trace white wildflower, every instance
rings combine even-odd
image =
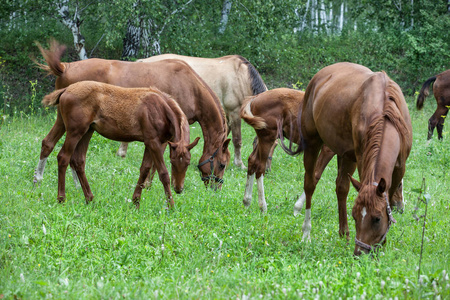
[[[42,226],[43,228],[43,232],[45,236],[47,234],[45,224],[43,224]]]

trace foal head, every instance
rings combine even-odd
[[[368,253],[385,243],[387,233],[391,225],[395,221],[392,216],[386,189],[386,181],[382,178],[379,183],[375,183],[362,186],[359,182],[352,178],[351,179],[352,183],[359,193],[355,201],[355,204],[352,210],[352,215],[355,221],[356,233],[354,254],[359,255],[363,253]]]
[[[170,159],[172,167],[172,175],[171,180],[173,188],[176,193],[181,193],[184,188],[184,183],[187,169],[190,163],[191,155],[190,150],[197,145],[200,138],[198,137],[190,144],[186,145],[182,142],[169,142],[170,150]]]
[[[232,140],[223,138],[223,141],[215,151],[208,158],[208,155],[204,153],[200,159],[200,163],[197,166],[201,174],[201,177],[206,187],[210,186],[211,188],[215,189],[220,189],[224,181],[222,179],[225,169],[228,164],[230,160],[230,152],[228,149],[229,142]]]

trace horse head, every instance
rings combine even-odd
[[[191,143],[186,145],[182,141],[178,142],[169,142],[170,150],[170,159],[172,167],[172,175],[171,182],[175,192],[179,194],[183,191],[184,187],[184,183],[187,169],[190,164],[191,155],[190,150],[197,145],[200,138],[198,137]]]
[[[355,204],[352,210],[352,215],[355,221],[356,233],[354,254],[358,256],[363,253],[368,253],[377,249],[377,247],[385,243],[387,234],[391,225],[395,220],[393,219],[386,191],[386,181],[382,177],[378,183],[374,182],[373,184],[363,185],[356,180],[350,177],[353,185],[358,192],[358,195],[355,201]]]
[[[224,182],[222,178],[226,167],[229,163],[230,159],[230,152],[228,146],[231,140],[224,137],[220,145],[214,151],[211,155],[209,155],[210,151],[204,151],[202,157],[200,158],[200,162],[197,166],[201,174],[201,177],[206,187],[210,186],[212,188],[216,190],[221,188],[222,184]]]

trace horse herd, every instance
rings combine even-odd
[[[190,150],[198,144],[199,136],[190,143],[189,124],[200,123],[204,140],[203,153],[197,166],[205,185],[217,189],[221,188],[225,169],[230,160],[228,136],[231,130],[234,149],[234,164],[244,169],[241,154],[241,118],[254,128],[256,135],[253,151],[248,159],[247,180],[243,202],[246,207],[251,204],[253,183],[257,181],[259,207],[262,212],[267,212],[263,180],[278,138],[282,147],[288,154],[295,155],[303,151],[305,173],[303,193],[293,207],[297,215],[305,204],[305,216],[302,228],[304,240],[310,240],[311,222],[311,198],[323,171],[333,156],[337,154],[338,172],[336,183],[339,217],[339,234],[349,239],[346,205],[350,182],[358,192],[352,211],[356,229],[354,254],[369,253],[384,243],[390,227],[395,221],[390,208],[403,209],[402,180],[412,144],[412,128],[408,108],[400,87],[383,72],[374,72],[361,65],[344,62],[324,67],[311,80],[305,92],[284,88],[268,90],[256,69],[244,57],[233,55],[217,58],[197,58],[169,54],[156,56],[134,62],[99,59],[90,59],[68,63],[59,61],[66,48],[52,39],[48,50],[37,44],[46,62],[37,66],[56,76],[55,91],[44,97],[42,104],[57,107],[57,118],[48,135],[43,139],[40,158],[34,177],[35,184],[42,181],[46,161],[59,139],[66,133],[65,141],[58,155],[58,202],[65,202],[65,175],[69,163],[75,180],[80,182],[87,204],[94,199],[85,174],[85,162],[88,145],[94,131],[109,139],[122,141],[117,155],[126,156],[126,142],[139,141],[144,143],[145,148],[138,181],[132,199],[138,209],[143,187],[150,185],[156,171],[163,185],[169,207],[174,207],[170,184],[177,194],[183,192],[185,175],[191,159]],[[426,80],[416,104],[420,109],[432,81],[438,108],[430,120],[428,139],[436,126],[441,139],[444,118],[450,104],[450,70]],[[170,150],[171,178],[164,163],[163,154],[168,144]],[[360,181],[351,177],[357,168]],[[290,139],[289,145],[285,145],[284,138]]]

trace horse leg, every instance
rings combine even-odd
[[[315,172],[315,184],[317,185],[325,168],[334,155],[334,153],[331,149],[324,145],[323,145],[316,163]],[[294,206],[294,216],[296,216],[300,213],[302,209],[306,199],[306,195],[304,191],[302,194],[296,202]]]
[[[160,181],[162,182],[164,188],[168,203],[168,208],[173,208],[174,206],[174,202],[171,191],[170,186],[170,178],[169,173],[165,165],[164,160],[163,153],[161,150],[161,145],[158,146],[160,147],[155,147],[152,152],[153,152],[153,165],[156,169],[158,173]]]
[[[272,159],[274,151],[278,144],[278,141],[275,141],[272,146],[270,150],[268,158],[266,164],[266,172],[271,170]]]
[[[58,110],[57,117],[55,123],[50,131],[46,137],[42,141],[41,151],[40,155],[40,159],[36,169],[33,182],[39,185],[43,179],[43,175],[45,168],[46,162],[48,157],[53,150],[55,145],[65,132],[65,125]]]
[[[245,165],[243,163],[241,155],[242,138],[241,133],[241,125],[240,110],[240,106],[238,109],[234,111],[229,114],[231,131],[232,135],[232,139],[234,147],[234,164],[242,169],[246,169]]]
[[[448,108],[447,107],[443,107],[439,104],[434,114],[430,117],[429,122],[428,131],[428,135],[427,140],[431,139],[435,127],[437,127],[438,134],[438,138],[442,140],[442,131],[444,123],[445,120],[443,116],[446,116],[448,112]]]
[[[116,155],[121,157],[124,158],[125,158],[127,152],[128,144],[129,143],[123,142],[122,141],[116,154]]]
[[[71,158],[70,165],[72,170],[76,171],[77,178],[79,178],[79,181],[86,199],[86,205],[93,200],[93,195],[92,193],[86,177],[85,170],[86,153],[88,148],[89,142],[95,130],[90,129],[82,138],[78,143],[73,154]]]
[[[342,238],[345,234],[346,239],[349,240],[349,233],[347,215],[347,207],[346,203],[349,190],[350,186],[350,179],[348,175],[352,175],[356,168],[356,163],[350,160],[338,156],[338,175],[336,181],[336,191],[338,202],[339,226],[339,234]]]
[[[323,145],[317,161],[316,163],[315,172],[315,176],[316,184],[317,184],[321,177],[324,170],[335,154],[330,148],[325,145]]]
[[[315,190],[316,184],[315,176],[314,176],[316,161],[321,147],[321,143],[314,140],[312,140],[307,142],[308,147],[305,149],[304,156],[304,166],[305,170],[304,183],[304,191],[305,195],[304,200],[306,202],[305,211],[305,218],[303,223],[302,230],[303,234],[302,241],[310,241],[311,223],[311,202],[312,196]]]

